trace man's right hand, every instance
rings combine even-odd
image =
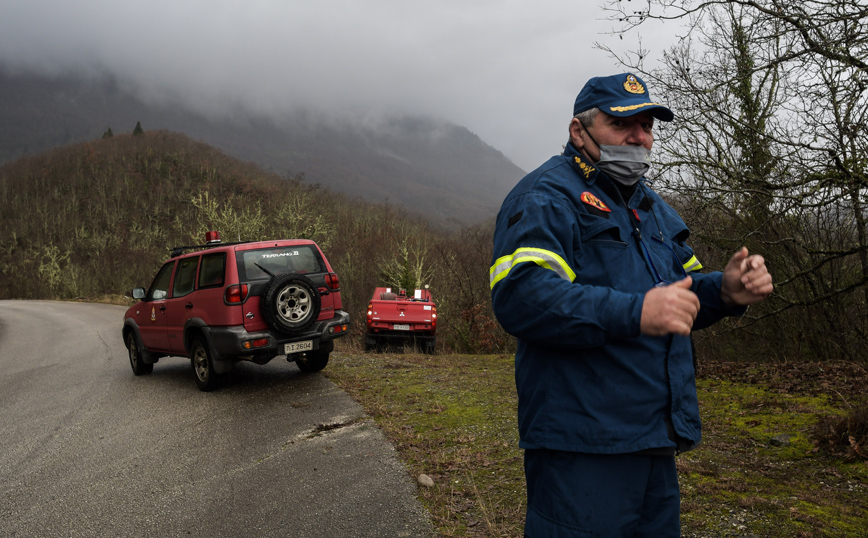
[[[646,293],[641,314],[640,329],[642,334],[653,336],[660,336],[668,334],[689,335],[700,308],[698,297],[690,289],[692,278],[688,277],[667,286],[653,288]]]

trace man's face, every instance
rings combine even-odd
[[[642,146],[650,150],[654,142],[653,129],[654,119],[650,112],[643,112],[627,117],[615,117],[600,111],[596,116],[592,125],[585,130],[577,119],[573,119],[570,128],[572,143],[594,162],[600,160],[600,150],[597,144],[604,145],[629,145]]]

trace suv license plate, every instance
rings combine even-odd
[[[312,340],[305,341],[295,342],[285,344],[285,355],[306,351],[311,351],[313,348],[313,344]]]
[[[411,330],[409,324],[394,324],[394,327],[393,325],[394,330],[403,330],[407,331]]]

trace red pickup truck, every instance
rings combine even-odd
[[[426,353],[433,353],[436,343],[437,309],[427,285],[424,289],[416,289],[411,296],[403,288],[393,293],[392,288],[376,287],[367,311],[365,344],[367,350],[374,349],[383,343],[397,342],[419,344]]]

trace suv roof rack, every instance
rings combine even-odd
[[[206,249],[226,246],[230,246],[248,243],[256,241],[241,241],[243,242],[219,243],[206,244],[200,245],[180,246],[172,247],[170,257],[172,258],[182,255],[186,250],[201,249]]]

